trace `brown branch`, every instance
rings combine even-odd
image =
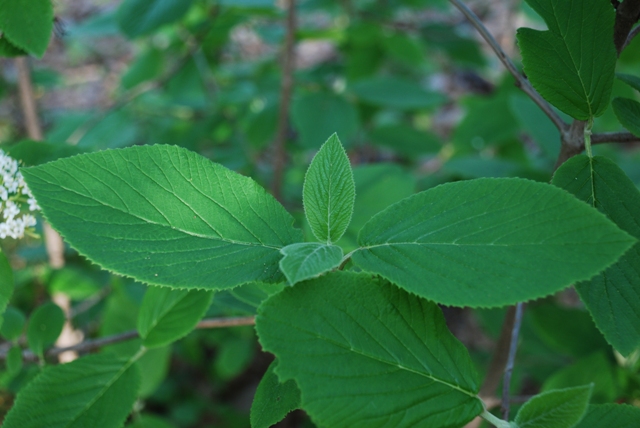
[[[480,397],[493,397],[501,381],[508,359],[513,327],[515,323],[516,306],[509,306],[502,325],[501,333],[492,356],[488,371],[479,393]]]
[[[29,65],[26,57],[22,56],[15,59],[15,63],[18,75],[18,84],[19,92],[25,123],[25,127],[29,138],[33,140],[39,141],[43,139],[43,134],[37,112]]]
[[[614,42],[618,55],[619,55],[628,43],[631,30],[640,17],[640,0],[625,0],[616,7],[616,15],[614,29]]]
[[[287,137],[289,129],[289,114],[293,84],[294,58],[294,49],[296,26],[296,0],[286,0],[287,15],[286,24],[286,34],[282,60],[282,76],[280,92],[280,102],[276,137],[273,144],[273,176],[271,189],[275,198],[282,201],[282,194],[283,176],[286,163],[286,153],[285,149]]]
[[[604,132],[591,135],[591,144],[616,143],[640,143],[640,137],[634,135],[628,132]]]
[[[563,135],[568,131],[569,127],[562,119],[545,99],[536,91],[530,83],[519,71],[478,17],[460,0],[449,0],[453,5],[461,11],[489,45],[505,67],[516,80],[516,85],[532,99],[554,124]]]
[[[70,351],[82,354],[94,351],[106,346],[131,340],[139,338],[139,334],[137,330],[129,331],[100,338],[87,340],[72,346],[51,348],[45,352],[45,356],[51,358],[57,357],[61,354]],[[255,316],[248,316],[246,317],[217,318],[201,320],[194,329],[208,329],[251,325],[255,324]],[[34,362],[38,360],[38,356],[29,350],[23,350],[23,361],[29,361]],[[8,347],[0,352],[0,360],[6,360]]]
[[[503,415],[503,419],[507,421],[509,420],[510,405],[510,393],[511,377],[514,365],[517,348],[518,340],[522,319],[524,307],[524,303],[518,303],[515,307],[514,324],[511,333],[508,359],[505,368],[503,382],[502,401],[502,405],[501,407]]]

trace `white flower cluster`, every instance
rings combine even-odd
[[[28,211],[35,211],[40,209],[35,199],[28,188],[18,168],[18,162],[9,156],[0,148],[0,212],[2,213],[0,219],[0,240],[9,237],[16,239],[22,238],[36,223],[36,218],[32,215],[27,213],[21,214],[23,210],[23,206],[28,205]]]

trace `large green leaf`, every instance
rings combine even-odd
[[[578,293],[593,317],[596,325],[603,333],[608,342],[623,355],[628,355],[640,346],[640,277],[640,244],[637,243],[612,266],[589,281],[576,284]],[[640,239],[640,193],[634,184],[616,164],[603,157],[590,158],[584,154],[568,159],[555,173],[552,183],[574,194],[580,199],[592,204],[622,229],[637,239]]]
[[[13,292],[14,285],[13,272],[9,263],[4,253],[0,249],[0,326],[2,326],[3,320],[3,315]]]
[[[326,272],[339,266],[342,260],[343,252],[340,247],[333,245],[328,245],[316,243],[298,243],[284,247],[281,251],[284,256],[280,261],[280,268],[291,285],[304,280],[316,277]]]
[[[4,0],[0,2],[0,32],[13,45],[39,57],[43,56],[49,44],[53,28],[53,19],[54,17],[52,0]]]
[[[41,356],[45,348],[53,344],[59,336],[63,328],[65,321],[65,315],[61,308],[53,302],[47,302],[34,311],[29,320],[27,331],[27,337],[29,346],[34,353]]]
[[[581,420],[587,409],[592,387],[591,385],[577,387],[550,391],[536,395],[524,404],[520,409],[515,419],[515,424],[514,428],[571,428]]]
[[[605,404],[601,405],[595,405],[589,406],[588,410],[585,416],[575,428],[598,428],[609,427],[614,428],[637,428],[640,420],[640,408],[631,405],[623,404]]]
[[[302,406],[318,425],[335,428],[378,427],[460,427],[482,412],[482,405],[477,396],[479,380],[467,351],[448,331],[441,311],[434,303],[416,297],[382,280],[373,279],[370,275],[339,271],[297,285],[271,297],[261,305],[257,319],[257,331],[264,349],[275,354],[278,359],[277,373],[281,381],[295,380],[302,393]]]
[[[281,247],[303,240],[300,231],[292,227],[293,219],[276,200],[252,180],[237,174],[196,154],[175,146],[139,146],[81,155],[22,170],[27,182],[51,224],[81,253],[106,268],[151,284],[185,288],[223,289],[252,281],[276,282],[282,278],[278,268]]]
[[[353,261],[364,270],[379,274],[411,292],[443,304],[460,306],[483,307],[501,306],[548,295],[581,280],[588,279],[613,263],[636,241],[592,208],[553,186],[522,179],[480,179],[445,184],[402,200],[373,217],[361,230],[358,238],[360,247],[353,255]]]
[[[214,292],[203,290],[176,290],[160,287],[150,287],[145,294],[138,316],[137,327],[145,347],[152,348],[166,345],[188,334],[200,320],[210,305]]]
[[[255,395],[251,408],[251,428],[268,428],[282,420],[291,411],[299,408],[300,404],[300,391],[295,382],[291,380],[281,383],[273,370],[277,365],[277,361],[273,361],[270,365],[258,386]]]
[[[5,418],[3,428],[87,428],[117,428],[123,425],[134,404],[140,381],[140,374],[135,362],[135,358],[122,360],[109,353],[86,356],[67,364],[48,367],[34,380],[19,392],[14,405]]]
[[[527,2],[547,23],[548,31],[539,31],[527,28],[519,28],[517,36],[523,59],[524,70],[533,85],[545,99],[562,111],[579,120],[584,120],[601,115],[608,106],[614,78],[614,72],[617,56],[613,41],[613,30],[615,11],[609,0],[575,1],[540,0],[527,0]]]
[[[314,235],[320,242],[333,243],[340,239],[349,225],[353,212],[355,197],[355,184],[349,159],[337,135],[333,134],[323,145],[312,161],[305,176],[303,191],[303,198],[305,214]]]
[[[124,0],[118,10],[117,19],[121,29],[128,37],[133,38],[150,33],[162,26],[176,21],[182,18],[188,10],[193,2],[193,0]]]
[[[640,103],[632,99],[617,97],[613,99],[612,105],[615,115],[623,126],[636,136],[640,136]]]

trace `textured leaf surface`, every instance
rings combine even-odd
[[[65,315],[61,308],[52,302],[48,302],[37,308],[30,317],[27,329],[27,338],[29,346],[36,355],[42,355],[44,349],[54,343],[60,334],[63,328],[65,320]]]
[[[621,80],[630,86],[638,91],[640,91],[640,77],[638,76],[626,74],[619,73],[615,75]]]
[[[515,419],[517,428],[571,428],[581,420],[586,411],[591,393],[591,385],[550,391],[535,396],[525,403],[519,411]]]
[[[275,354],[278,359],[277,373],[281,381],[295,380],[302,393],[302,406],[318,425],[335,428],[378,427],[460,427],[482,411],[482,405],[477,396],[479,380],[467,351],[448,331],[440,309],[433,303],[410,294],[384,281],[372,279],[370,275],[339,271],[299,284],[271,297],[261,306],[257,320],[257,331],[264,349]]]
[[[125,0],[120,6],[117,13],[117,19],[121,29],[128,37],[133,38],[150,33],[162,26],[176,21],[182,18],[188,10],[193,2],[193,0]]]
[[[0,2],[0,30],[10,43],[41,58],[47,49],[53,28],[53,6],[51,0],[4,0]]]
[[[202,290],[176,290],[160,287],[150,287],[146,292],[138,315],[137,328],[145,347],[152,348],[166,345],[188,334],[200,320],[210,305],[214,292]]]
[[[84,357],[67,364],[48,367],[35,379],[19,392],[14,405],[7,415],[3,428],[87,428],[117,428],[122,426],[133,406],[140,381],[139,371],[133,360],[120,360],[112,354],[106,353]]]
[[[575,428],[601,428],[605,427],[626,428],[637,428],[640,420],[640,408],[625,404],[606,404],[602,405],[594,405],[590,406],[585,416]]]
[[[300,407],[300,391],[295,382],[291,380],[281,383],[273,370],[277,365],[277,361],[273,361],[270,365],[267,371],[258,385],[254,399],[251,408],[251,428],[268,428],[284,419],[288,413]]]
[[[0,249],[0,326],[2,326],[3,320],[3,315],[13,292],[14,285],[13,274],[11,267],[4,253]]]
[[[522,179],[478,179],[445,184],[402,200],[373,217],[361,230],[358,238],[361,248],[353,254],[353,261],[364,270],[379,274],[409,291],[442,304],[477,307],[501,306],[548,295],[570,285],[576,281],[590,278],[611,264],[636,241],[589,206],[553,186]]]
[[[578,293],[593,317],[596,324],[610,344],[623,355],[628,355],[640,346],[640,244],[637,243],[612,266],[588,281],[576,284]],[[577,197],[592,204],[622,229],[637,239],[640,239],[640,194],[634,184],[616,164],[606,158],[597,156],[591,159],[584,154],[570,159],[557,170],[551,183],[573,193]]]
[[[329,244],[336,242],[342,237],[350,222],[353,212],[355,197],[355,184],[349,160],[343,148],[337,135],[333,134],[320,149],[312,161],[305,177],[303,192],[303,199],[306,218],[316,238],[320,241]]]
[[[120,150],[112,150],[81,155],[22,170],[25,178],[47,218],[78,251],[105,268],[152,284],[186,288],[222,289],[253,281],[274,282],[282,279],[278,267],[281,247],[303,240],[300,231],[292,227],[293,219],[276,200],[251,179],[239,175],[192,152],[173,146],[139,146]]]
[[[518,29],[517,36],[523,59],[524,70],[533,85],[545,99],[562,111],[577,119],[584,120],[601,115],[608,106],[613,83],[615,65],[617,56],[613,42],[613,29],[615,12],[609,0],[577,1],[527,0],[528,4],[544,19],[548,27],[548,31],[539,31],[527,28]]]
[[[622,125],[628,130],[636,136],[640,136],[640,103],[632,99],[616,97],[612,102],[612,106],[616,116]]]
[[[340,265],[343,255],[342,249],[338,246],[315,243],[299,243],[287,246],[280,251],[285,255],[280,261],[280,268],[291,285],[304,280],[316,277]]]

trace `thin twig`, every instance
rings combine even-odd
[[[503,375],[508,359],[511,340],[515,320],[516,306],[510,306],[507,310],[502,326],[500,336],[497,343],[486,375],[479,394],[482,397],[493,397]]]
[[[604,132],[602,133],[592,134],[591,139],[591,144],[616,143],[640,143],[640,138],[628,132]]]
[[[515,310],[514,325],[511,333],[509,354],[506,366],[503,380],[502,403],[502,407],[503,419],[509,421],[510,401],[510,389],[511,377],[514,365],[515,358],[517,350],[517,345],[522,319],[524,304],[520,302],[516,305]]]
[[[293,84],[294,58],[294,49],[296,26],[296,0],[286,0],[287,7],[286,32],[285,43],[282,60],[282,76],[280,92],[280,101],[277,131],[275,140],[273,144],[273,170],[272,193],[276,199],[281,200],[282,196],[282,189],[284,170],[286,162],[286,153],[285,149],[287,137],[289,129],[289,114]]]
[[[463,3],[459,0],[450,0],[451,3],[462,12],[469,21],[476,29],[493,50],[505,67],[516,80],[516,85],[532,99],[549,118],[562,134],[567,133],[569,126],[562,119],[545,99],[536,91],[530,83],[519,71],[511,60],[502,49],[495,39],[476,15]]]
[[[630,32],[622,48],[623,51],[634,39],[634,38],[640,34],[640,25],[638,25],[632,30]]]
[[[69,347],[58,347],[52,348],[46,351],[45,356],[52,358],[56,357],[65,352],[73,351],[82,354],[94,351],[106,346],[139,338],[139,334],[137,330],[129,331],[105,337],[94,339],[90,339]],[[208,329],[251,325],[255,325],[255,316],[248,316],[246,317],[216,318],[202,320],[196,325],[195,329]],[[37,356],[29,350],[23,350],[23,360],[33,362],[38,360]],[[0,351],[0,360],[5,360],[7,356],[8,348]]]

